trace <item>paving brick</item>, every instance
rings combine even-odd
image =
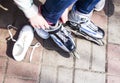
[[[35,49],[32,56],[33,56],[31,62],[30,61],[31,51],[32,53],[33,47],[29,47],[28,52],[27,50],[26,56],[24,60],[24,62],[26,62],[34,64],[40,65],[41,63],[42,58],[43,46],[41,45],[42,39],[41,42],[37,41],[34,37],[34,39],[31,45],[35,45],[36,43],[40,43],[40,46],[35,48]]]
[[[40,83],[56,83],[57,75],[57,69],[53,67],[49,66],[42,66],[42,69],[40,79]]]
[[[1,34],[0,39],[1,42],[5,42],[7,40],[5,38],[9,37],[9,35],[7,29],[0,29],[0,36]]]
[[[66,58],[62,56],[62,55],[66,55],[68,54],[64,53],[63,52],[61,56],[60,54],[55,51],[49,50],[44,50],[43,55],[43,63],[44,65],[53,66],[55,67],[60,66],[69,67],[69,68],[73,67],[73,58],[72,57]]]
[[[92,65],[91,69],[94,71],[96,71],[105,72],[105,68],[106,64],[105,66],[106,62],[106,47],[104,46],[93,45],[92,56]]]
[[[40,69],[39,65],[33,64],[22,62],[17,62],[11,59],[10,59],[8,64],[7,75],[8,76],[19,77],[23,78],[27,78],[37,80],[39,76],[40,70]]]
[[[5,67],[1,66],[3,67],[0,67],[0,83],[3,83],[5,74]]]
[[[6,56],[7,55],[7,51],[12,50],[10,48],[12,47],[9,48],[10,41],[6,42],[8,41],[6,40],[9,36],[9,34],[7,30],[8,29],[0,29],[0,36],[1,34],[0,39],[0,47],[1,51],[0,52],[0,56]],[[15,30],[11,29],[11,32],[13,35],[17,32]]]
[[[7,49],[6,40],[5,38],[9,36],[9,35],[5,33],[8,33],[7,30],[1,29],[0,30],[0,36],[1,34],[0,39],[0,56],[5,56],[6,54],[6,47]]]
[[[108,24],[109,30],[108,41],[112,43],[119,44],[120,44],[120,36],[119,31],[120,33],[120,27],[119,29],[120,23],[119,24],[120,20],[120,12],[119,14],[120,10],[120,8],[119,10],[120,6],[116,4],[114,4],[114,14],[110,17],[109,18],[109,26]],[[113,1],[113,4],[115,2],[116,3],[119,1],[117,0],[118,1]],[[119,4],[119,3],[118,2],[118,4]]]
[[[107,30],[108,26],[108,20],[107,16],[106,16],[104,11],[102,10],[103,11],[95,12],[94,13],[92,17],[92,21],[98,26],[102,29],[104,30],[105,34],[104,38],[102,40],[106,46],[106,40],[108,33],[107,32],[108,28]]]
[[[120,75],[120,65],[119,67],[120,61],[120,55],[119,57],[120,53],[120,45],[116,45],[110,44],[108,46],[108,57],[107,55],[108,61],[108,73],[115,75]]]
[[[61,68],[59,68],[58,71],[58,82],[56,83],[72,83],[73,79],[73,69]]]
[[[105,83],[105,74],[103,74],[91,72],[86,71],[76,70],[75,73],[75,79],[74,83]]]
[[[4,78],[4,74],[0,74],[0,83],[3,83]],[[1,68],[0,70],[1,72]]]
[[[3,83],[4,78],[5,74],[6,68],[7,59],[3,58],[0,58],[0,83]]]
[[[37,83],[37,81],[35,80],[27,79],[23,79],[11,77],[8,77],[6,78],[4,83]]]
[[[5,57],[6,57],[6,52],[7,46],[5,42],[0,42],[0,56]]]
[[[120,83],[120,77],[116,76],[107,76],[107,83]]]
[[[5,58],[0,58],[0,67],[6,67],[7,59]]]
[[[89,69],[90,64],[91,50],[91,43],[89,41],[80,39],[77,39],[77,50],[80,56],[80,59],[76,59],[75,65],[75,69],[76,68]],[[84,64],[84,65],[83,66],[83,64]]]
[[[94,23],[98,26],[105,30],[107,29],[107,21],[108,23],[107,16],[104,14],[106,13],[102,10],[103,11],[95,12],[93,13],[92,18],[91,18]]]
[[[93,16],[92,17],[93,22],[98,26],[102,28],[105,32],[105,36],[103,40],[105,44],[104,46],[99,46],[95,44],[92,45],[92,70],[105,72],[105,68],[106,58],[106,49],[105,51],[106,47],[106,43],[107,31],[107,17],[104,12],[103,10],[99,12],[94,12]]]

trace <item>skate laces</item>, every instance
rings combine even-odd
[[[50,28],[45,30],[46,31],[51,34],[55,34],[62,39],[63,42],[67,42],[68,41],[68,37],[70,32],[67,31],[62,24],[63,23],[57,22],[55,26],[50,26]]]
[[[89,20],[86,22],[86,26],[89,28],[94,31],[98,31],[98,27],[91,21]]]
[[[68,37],[70,33],[70,32],[66,30],[62,25],[61,28],[62,26],[61,30],[56,34],[65,42],[66,42],[70,39]]]

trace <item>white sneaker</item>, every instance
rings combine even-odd
[[[21,30],[19,34],[18,38],[13,47],[13,51],[12,52],[13,56],[16,61],[22,61],[24,58],[28,49],[32,42],[34,35],[34,33],[32,27],[28,25],[25,25]]]

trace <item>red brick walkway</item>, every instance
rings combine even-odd
[[[103,46],[98,46],[86,40],[75,37],[78,50],[78,51],[80,55],[80,59],[77,59],[72,56],[70,56],[57,47],[51,40],[46,40],[46,41],[39,38],[34,38],[34,41],[31,43],[34,44],[37,42],[41,42],[41,46],[35,49],[32,61],[31,62],[29,61],[32,48],[30,47],[28,51],[24,60],[20,62],[15,61],[12,57],[11,53],[12,47],[12,43],[6,41],[6,39],[9,35],[7,29],[6,29],[2,27],[0,29],[0,83],[120,83],[120,33],[119,35],[120,29],[120,12],[119,7],[120,1],[118,0],[107,0],[107,4],[105,7],[106,11],[104,10],[100,12],[95,12],[92,18],[92,19],[96,25],[100,26],[105,32],[105,36],[103,40],[106,44]],[[0,20],[0,24],[4,25],[4,21]],[[0,14],[0,19],[1,19],[4,18],[2,14]],[[14,34],[17,32],[14,30],[12,30],[12,33]],[[68,56],[68,57],[64,57],[64,56]],[[5,18],[7,18],[6,15]],[[8,20],[10,20],[9,17]]]

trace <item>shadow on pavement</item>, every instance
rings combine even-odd
[[[69,58],[70,56],[70,54],[66,52],[56,45],[52,39],[50,38],[49,38],[45,40],[44,39],[42,44],[41,42],[41,40],[39,36],[38,35],[34,36],[36,37],[36,39],[40,42],[43,47],[48,50],[53,50],[57,52],[62,56],[66,58]],[[40,40],[40,41],[39,41],[39,40]]]
[[[106,0],[105,7],[104,8],[105,14],[109,17],[113,15],[115,10],[114,3],[113,5],[113,0]]]

